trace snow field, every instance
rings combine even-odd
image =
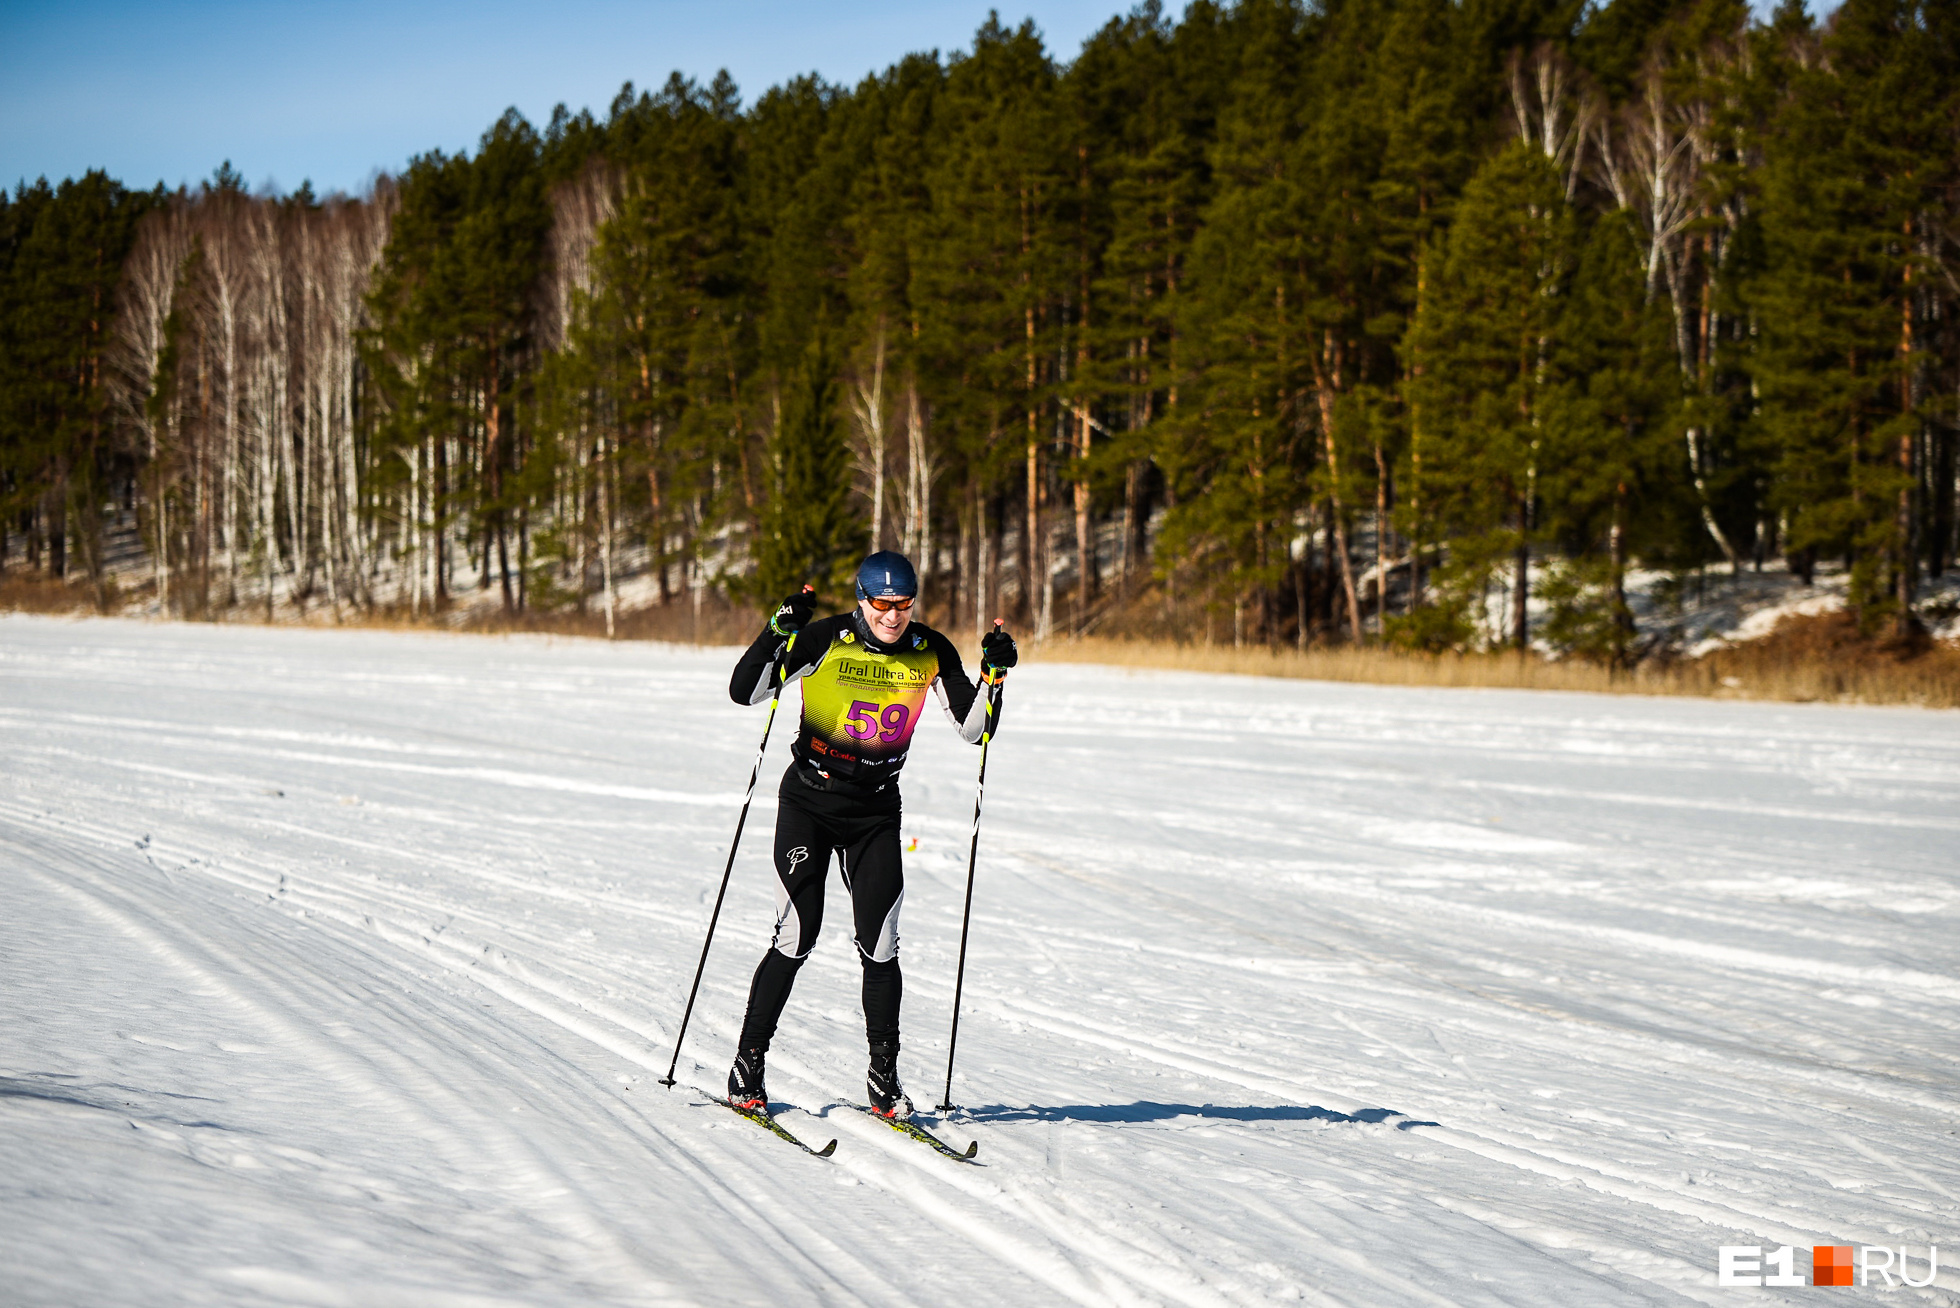
[[[838,1154],[814,1161],[705,1101],[721,1081],[774,908],[765,846],[795,707],[784,702],[674,1091],[659,1088],[763,716],[725,698],[733,652],[595,643],[0,618],[0,1301],[15,1303],[1625,1304],[1812,1301],[1801,1291],[1717,1289],[1716,1246],[1842,1243],[1942,1247],[1939,1282],[1899,1301],[1960,1303],[1960,717],[1932,712],[1369,687],[1032,665],[1014,673],[990,771],[950,1139],[980,1141],[980,1168],[953,1163],[844,1107],[864,1094],[857,972],[839,887],[770,1059],[770,1084],[789,1128]],[[928,719],[907,770],[906,1039],[902,1067],[922,1107],[942,1090],[976,753]]]

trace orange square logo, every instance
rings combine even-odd
[[[1822,1245],[1813,1247],[1813,1286],[1852,1286],[1853,1246]]]

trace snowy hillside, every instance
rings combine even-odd
[[[713,1105],[772,909],[764,847],[789,728],[780,721],[675,1091],[658,1087],[763,717],[726,701],[730,652],[580,642],[0,618],[0,1301],[10,1304],[1443,1304],[1815,1303],[1810,1290],[1717,1288],[1717,1247],[1837,1244],[1940,1249],[1938,1285],[1890,1292],[1896,1302],[1960,1301],[1960,716],[1920,711],[1406,689],[1034,666],[1016,673],[993,755],[950,1139],[979,1142],[978,1166],[951,1162],[857,1114],[864,1064],[854,953],[835,913],[793,1000],[769,1068],[787,1126],[838,1151],[816,1161]],[[907,770],[906,1075],[923,1106],[941,1089],[976,753],[931,720]]]

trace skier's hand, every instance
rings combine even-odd
[[[800,592],[785,599],[769,621],[769,628],[784,639],[792,638],[813,617],[816,601],[814,588],[806,585]]]
[[[1018,663],[1018,651],[1013,637],[1006,632],[1002,624],[996,623],[993,629],[983,636],[981,643],[981,664],[983,675],[1013,668]]]

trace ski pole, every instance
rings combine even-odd
[[[780,684],[770,702],[764,730],[750,777],[709,924],[667,1075],[659,1081],[664,1086],[670,1088],[676,1084],[675,1073],[682,1044],[688,1027],[737,852],[781,694]],[[805,586],[805,591],[812,591],[814,587]]]
[[[957,1040],[977,854],[978,837],[988,749],[991,737],[991,724],[982,739],[963,918],[956,979],[955,1002],[951,1029],[945,1093],[936,1111],[943,1113],[953,1111],[950,1094]],[[990,719],[997,717],[1005,676],[1004,670],[991,695]],[[999,630],[1003,623],[996,621],[995,630]]]

